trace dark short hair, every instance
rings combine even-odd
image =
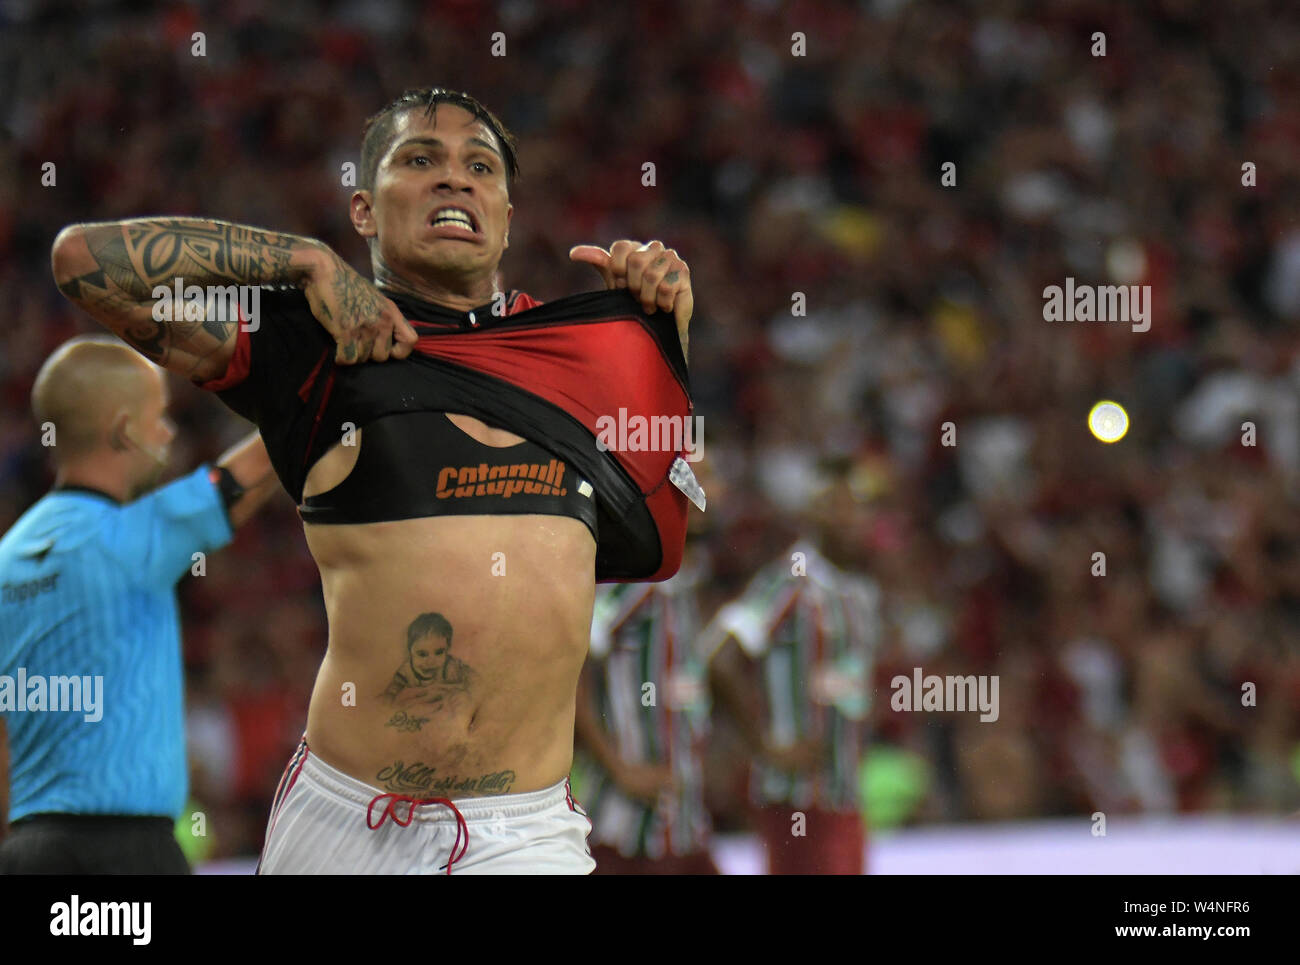
[[[433,635],[444,637],[450,646],[452,638],[452,627],[445,617],[438,613],[425,613],[418,616],[408,627],[408,651],[412,649],[415,642],[425,637]]]
[[[445,103],[460,107],[473,115],[490,129],[498,141],[506,168],[507,188],[512,185],[519,173],[515,138],[496,116],[472,96],[461,92],[435,87],[409,89],[367,120],[363,126],[359,186],[364,190],[373,190],[379,161],[389,146],[398,117],[410,110],[423,109],[427,118],[434,113],[438,104]]]

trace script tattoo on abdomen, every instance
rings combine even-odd
[[[430,718],[424,717],[414,717],[399,709],[387,722],[385,726],[392,727],[405,732],[412,732],[420,730],[423,724],[428,722]]]
[[[462,695],[468,695],[476,674],[468,664],[451,654],[453,631],[450,623],[440,613],[423,613],[407,627],[406,660],[395,672],[389,685],[379,697],[393,705],[416,712],[437,712],[454,707]],[[404,709],[397,712],[386,724],[403,730],[418,730],[429,718],[416,716]]]
[[[517,777],[513,769],[483,774],[473,777],[462,777],[458,775],[439,775],[436,768],[420,762],[408,764],[398,759],[394,764],[379,771],[375,777],[380,785],[391,792],[404,793],[418,792],[443,796],[450,794],[475,795],[503,794],[509,791]]]

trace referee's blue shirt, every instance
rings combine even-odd
[[[10,821],[40,812],[179,816],[188,793],[179,617],[175,586],[195,562],[194,553],[218,550],[233,537],[221,494],[205,466],[126,505],[93,491],[71,488],[52,491],[31,507],[0,540],[0,711],[5,714],[10,751]],[[81,698],[81,711],[51,708],[73,706]],[[31,709],[42,698],[46,709]],[[81,688],[66,678],[80,677]]]

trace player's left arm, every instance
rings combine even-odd
[[[688,357],[689,323],[693,314],[693,296],[689,266],[673,249],[667,249],[659,240],[643,243],[627,240],[613,242],[609,250],[591,245],[579,245],[571,249],[569,255],[571,260],[592,265],[601,275],[607,289],[627,288],[638,298],[647,314],[653,314],[660,309],[674,314],[684,357]]]

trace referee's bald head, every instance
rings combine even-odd
[[[53,424],[55,431],[54,456],[60,462],[89,454],[114,442],[113,435],[121,416],[135,417],[154,394],[162,389],[161,375],[151,363],[120,341],[110,336],[83,336],[68,341],[53,352],[40,368],[32,389],[32,408],[38,425]]]

